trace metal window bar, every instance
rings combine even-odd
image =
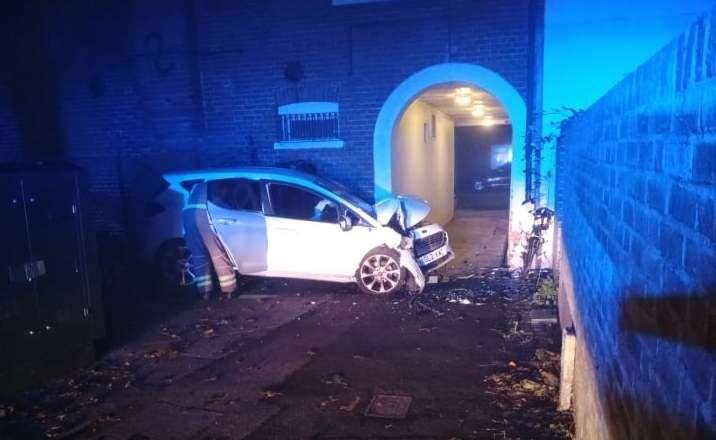
[[[340,138],[340,126],[338,120],[339,116],[338,112],[332,112],[328,113],[311,113],[289,114],[279,115],[279,124],[281,128],[281,141],[289,142],[292,141],[307,141],[336,140]]]

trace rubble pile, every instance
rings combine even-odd
[[[437,282],[429,284],[428,288],[419,296],[414,298],[411,304],[421,310],[445,312],[451,310],[449,305],[464,305],[481,306],[491,302],[510,302],[521,301],[528,305],[532,302],[536,291],[544,280],[553,280],[552,270],[533,270],[523,275],[517,270],[501,267],[488,269],[479,274],[471,274],[451,277],[443,276],[438,278]]]
[[[418,312],[431,312],[437,317],[459,314],[465,308],[491,305],[504,308],[504,322],[500,328],[490,329],[502,335],[504,343],[502,351],[510,360],[499,365],[498,371],[486,377],[485,382],[492,405],[497,408],[499,416],[492,419],[493,425],[487,430],[507,438],[516,438],[526,432],[532,433],[532,438],[573,438],[573,422],[571,412],[561,413],[556,410],[558,404],[560,360],[559,350],[560,332],[559,325],[535,326],[529,318],[536,309],[547,315],[557,316],[556,301],[545,301],[548,288],[555,286],[552,270],[534,270],[524,274],[504,268],[489,269],[481,275],[461,276],[431,284],[421,297],[412,300],[412,308]]]

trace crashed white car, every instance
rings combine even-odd
[[[444,265],[454,257],[446,232],[437,224],[421,224],[431,209],[426,201],[410,196],[391,197],[372,206],[350,193],[341,185],[326,179],[288,169],[247,167],[171,173],[164,175],[174,196],[164,194],[163,198],[185,200],[193,184],[206,181],[208,188],[208,212],[215,231],[230,255],[238,274],[256,276],[310,279],[338,282],[355,282],[362,291],[373,294],[391,294],[406,284],[412,291],[423,291],[426,273]],[[181,219],[175,208],[169,215]]]

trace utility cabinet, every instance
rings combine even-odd
[[[83,174],[79,168],[65,164],[36,163],[32,164],[0,164],[0,351],[3,362],[0,368],[0,392],[13,392],[39,383],[75,368],[88,364],[94,360],[94,342],[104,335],[104,319],[94,236],[85,217]]]

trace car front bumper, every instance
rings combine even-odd
[[[455,257],[454,252],[449,244],[449,238],[447,232],[440,226],[436,224],[432,224],[411,230],[411,235],[413,239],[413,249],[415,258],[421,270],[425,273],[435,270],[445,265]]]
[[[455,258],[454,252],[449,245],[445,245],[443,248],[439,248],[445,253],[442,256],[428,263],[423,264],[418,258],[418,263],[421,270],[425,273],[431,272],[445,265],[449,262]]]

